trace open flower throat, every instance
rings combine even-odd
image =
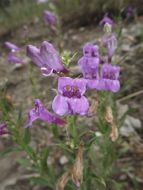
[[[44,112],[44,108],[45,107],[41,106],[41,102],[38,101],[40,100],[35,100],[34,109],[34,113],[38,116],[40,116],[40,114],[43,110]]]
[[[81,98],[81,94],[79,88],[77,86],[73,86],[67,85],[63,87],[63,95],[64,97],[73,98]]]
[[[105,79],[116,80],[117,76],[116,78],[115,73],[111,72],[106,72],[108,71],[105,72],[104,70],[103,75],[104,80]]]

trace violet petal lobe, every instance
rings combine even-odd
[[[60,77],[58,80],[58,92],[61,94],[63,94],[63,90],[66,85],[69,85],[67,84],[73,85],[73,79],[69,77]]]
[[[45,64],[47,65],[54,70],[58,72],[64,70],[64,66],[61,61],[61,59],[58,53],[52,44],[46,41],[45,41],[41,44],[40,53],[42,58]]]
[[[10,42],[5,42],[5,46],[11,50],[13,52],[20,51],[22,49],[20,48],[14,44]]]
[[[87,87],[90,89],[95,89],[100,90],[100,83],[98,79],[97,80],[95,79],[87,79]]]
[[[114,23],[113,20],[109,17],[107,15],[106,13],[102,19],[99,24],[101,25],[105,25],[107,23],[113,26]]]
[[[89,103],[86,97],[84,96],[80,97],[82,98],[78,98],[68,99],[68,101],[71,111],[72,109],[72,114],[76,114],[85,115],[88,113],[89,105]]]
[[[28,45],[27,48],[27,56],[31,58],[34,63],[39,67],[43,67],[44,63],[40,55],[40,49],[35,46],[32,45]]]
[[[57,114],[61,116],[62,116],[67,113],[69,113],[69,106],[67,100],[67,98],[60,95],[57,95],[54,99],[52,105],[53,111]]]
[[[23,60],[14,53],[9,53],[7,60],[8,63],[21,64],[23,63]]]

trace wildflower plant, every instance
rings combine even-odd
[[[116,104],[116,94],[120,89],[120,83],[119,79],[120,69],[112,60],[117,46],[117,42],[116,35],[112,33],[112,29],[113,21],[106,16],[100,23],[106,29],[104,39],[101,39],[101,44],[86,43],[83,47],[83,56],[77,62],[81,72],[75,79],[70,71],[72,57],[63,54],[62,58],[54,46],[50,43],[44,40],[39,47],[31,45],[27,45],[27,55],[36,66],[41,70],[43,77],[47,77],[51,75],[57,79],[57,94],[52,101],[51,106],[53,111],[49,111],[43,103],[43,100],[35,94],[34,107],[27,112],[27,123],[23,118],[20,110],[17,119],[13,118],[9,111],[6,112],[0,100],[2,113],[0,125],[0,136],[9,135],[16,145],[14,150],[21,151],[25,151],[28,157],[19,162],[26,165],[36,172],[37,176],[30,179],[35,183],[39,183],[51,189],[63,190],[74,189],[88,190],[97,189],[101,190],[108,189],[115,189],[116,182],[113,177],[115,173],[115,161],[117,156],[116,143],[119,136],[118,130],[119,126]],[[40,120],[39,125],[43,121],[49,128],[54,137],[54,143],[45,145],[40,150],[33,147],[30,142],[32,137],[31,132],[36,120]],[[56,169],[57,163],[49,163],[50,153],[54,149],[65,155],[68,160],[64,167]],[[6,42],[6,46],[14,52],[20,51],[18,47]],[[92,120],[92,127],[87,123]],[[104,54],[101,50],[105,49]]]

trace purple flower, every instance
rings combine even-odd
[[[45,41],[41,44],[40,48],[38,48],[32,45],[28,45],[27,48],[27,54],[37,66],[41,69],[42,73],[44,76],[48,76],[53,72],[67,72],[67,71],[62,63],[61,59],[58,53],[52,44],[46,41]]]
[[[30,127],[34,121],[38,119],[48,122],[50,124],[64,125],[66,122],[62,119],[54,115],[53,113],[49,112],[41,102],[39,99],[36,99],[35,102],[35,107],[29,111],[28,116],[28,121],[26,125],[25,124],[25,128]]]
[[[79,59],[78,63],[80,67],[83,74],[84,79],[88,80],[87,81],[87,87],[90,88],[98,88],[98,82],[99,78],[98,71],[98,66],[100,61],[99,54],[99,47],[96,45],[92,45],[94,44],[87,43],[83,48],[83,52],[84,56],[83,57]]]
[[[96,45],[91,44],[93,43],[86,43],[83,47],[83,55],[87,57],[99,57],[99,47]]]
[[[133,17],[134,15],[134,10],[132,6],[130,4],[127,8],[126,13],[126,17],[129,18]]]
[[[52,105],[54,112],[62,116],[62,115],[67,114],[77,114],[84,115],[88,113],[89,105],[89,103],[87,99],[84,95],[84,94],[86,90],[86,80],[82,79],[74,79],[67,77],[60,77],[58,83],[58,93],[59,93],[54,99]]]
[[[9,42],[5,42],[6,47],[10,49],[11,51],[8,56],[6,63],[9,62],[7,63],[21,64],[23,63],[23,61],[19,56],[19,54],[22,49],[17,46],[14,44]]]
[[[0,136],[5,135],[3,134],[8,134],[9,132],[7,130],[7,125],[4,123],[0,123]]]
[[[104,36],[102,40],[103,43],[107,50],[107,52],[109,60],[111,60],[112,57],[117,47],[117,42],[116,35],[113,33],[109,34],[108,36]]]
[[[23,63],[23,60],[19,57],[18,57],[13,53],[9,53],[7,60],[9,64],[10,63],[21,64]]]
[[[14,44],[10,42],[5,42],[5,46],[11,50],[11,52],[17,52],[21,50],[21,48],[20,48]]]
[[[44,20],[47,25],[56,25],[57,21],[56,15],[52,12],[45,10],[43,13]]]
[[[78,62],[79,65],[83,74],[84,79],[88,80],[87,81],[87,87],[90,88],[98,88],[99,77],[98,72],[98,67],[100,59],[97,57],[91,58],[93,57],[87,57],[83,56]]]
[[[100,22],[99,24],[101,25],[105,25],[107,23],[113,26],[114,23],[112,19],[107,16],[107,14],[105,14],[103,18]]]
[[[101,73],[101,77],[99,85],[100,90],[108,90],[114,92],[116,92],[120,90],[120,83],[118,79],[120,70],[120,67],[118,66],[114,66],[110,64],[107,64],[107,63],[103,65],[102,68]]]

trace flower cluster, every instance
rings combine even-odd
[[[84,79],[88,80],[87,81],[87,87],[92,89],[103,90],[108,90],[114,92],[115,92],[119,91],[120,87],[120,83],[118,79],[120,70],[120,67],[112,65],[109,63],[105,63],[99,67],[100,62],[99,49],[97,45],[94,45],[90,43],[87,43],[83,48],[83,56],[78,62],[79,65],[83,74]]]
[[[27,52],[27,56],[32,60],[34,64],[38,66],[44,76],[48,76],[54,73],[58,74],[58,93],[55,97],[52,103],[52,108],[55,113],[61,116],[68,114],[90,115],[89,106],[89,102],[85,95],[86,90],[90,89],[103,90],[115,92],[119,91],[120,87],[120,83],[118,79],[120,70],[120,67],[112,64],[111,65],[112,57],[114,54],[117,47],[117,42],[116,35],[112,31],[112,27],[114,23],[106,14],[100,23],[104,28],[105,34],[102,39],[102,45],[106,51],[106,57],[103,62],[102,52],[100,52],[100,46],[90,43],[86,43],[83,47],[83,56],[78,60],[78,64],[84,77],[80,78],[72,78],[68,76],[60,77],[60,73],[67,74],[67,70],[62,62],[62,60],[58,52],[52,44],[44,40],[39,47],[28,45],[26,50]],[[28,116],[28,121],[25,127],[28,127],[32,125],[33,121],[40,119],[49,123],[61,124],[65,124],[65,121],[47,110],[40,100],[36,98],[35,103],[35,107],[29,111]],[[7,42],[5,44],[11,51],[9,56],[9,60],[18,63],[22,63],[19,57],[15,56],[15,52],[16,53],[22,49],[11,43]],[[56,22],[56,17],[50,11],[45,11],[44,14],[45,21],[47,21],[50,25],[54,25]]]
[[[89,115],[89,104],[88,100],[84,95],[87,89],[106,90],[110,91],[115,92],[119,91],[120,87],[120,83],[118,79],[120,70],[120,66],[115,66],[108,62],[109,58],[104,64],[101,64],[101,56],[99,50],[99,46],[91,43],[86,43],[83,48],[83,57],[79,59],[78,64],[80,68],[84,78],[75,78],[75,79],[68,77],[59,77],[58,82],[58,93],[54,99],[52,105],[53,111],[57,114],[61,116],[68,114],[72,114]],[[27,54],[32,60],[41,70],[43,75],[47,76],[54,72],[54,73],[63,72],[67,70],[62,63],[59,55],[51,43],[44,41],[39,48],[32,45],[28,45],[27,50]],[[36,100],[36,107],[29,112],[29,121],[27,126],[31,125],[34,120],[39,118],[46,121],[51,122],[51,115],[49,118],[49,114],[44,107],[44,112],[38,110],[43,110],[43,105],[41,106],[40,100]],[[107,50],[111,48],[112,55],[107,52],[107,57],[112,57],[114,52],[111,44],[110,48],[107,44]]]

